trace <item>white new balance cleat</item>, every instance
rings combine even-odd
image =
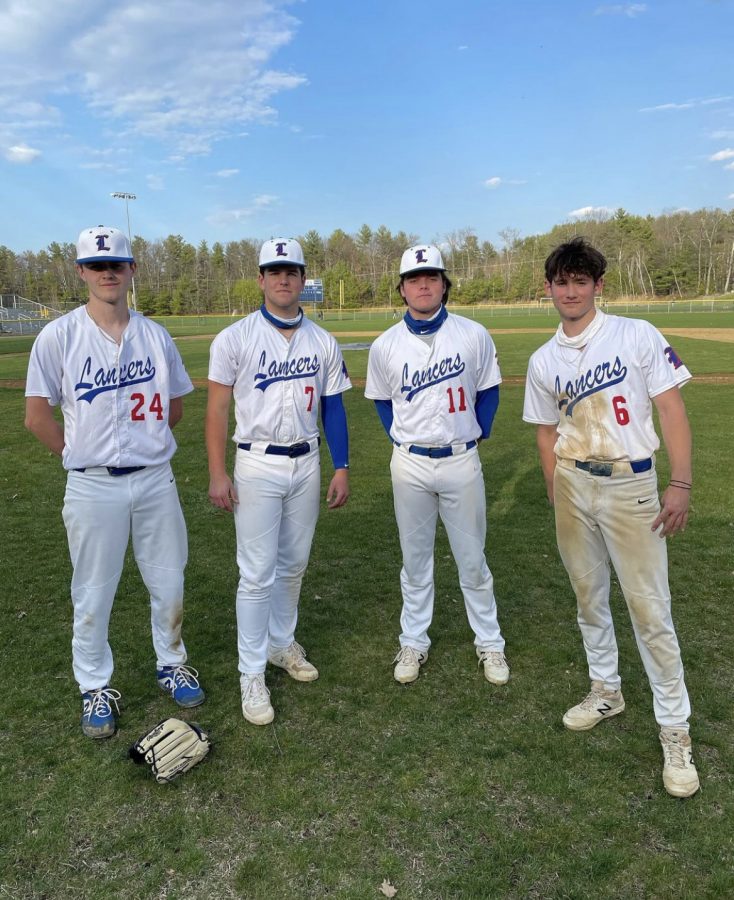
[[[476,652],[479,659],[479,665],[483,665],[486,680],[495,685],[504,685],[509,681],[510,675],[510,670],[503,652],[477,648]]]
[[[660,733],[660,739],[664,756],[663,780],[666,791],[672,796],[680,798],[690,797],[699,790],[700,784],[697,771],[692,758],[692,743],[688,733],[682,730],[668,727],[662,727]]]
[[[253,675],[241,675],[241,684],[242,710],[245,719],[254,725],[266,725],[274,720],[274,710],[270,702],[270,693],[265,684],[265,679],[263,673]]]
[[[420,666],[424,664],[428,656],[428,650],[421,651],[409,646],[403,646],[393,661],[396,663],[394,670],[394,677],[397,682],[405,684],[413,682],[418,678],[419,674]]]
[[[272,664],[283,669],[295,680],[302,682],[308,682],[315,681],[319,676],[319,671],[306,658],[304,648],[295,641],[289,647],[271,651],[267,660]]]
[[[606,691],[602,682],[592,680],[590,692],[581,703],[568,710],[563,717],[563,723],[567,729],[578,731],[590,730],[600,722],[619,714],[625,710],[625,704],[621,691]]]

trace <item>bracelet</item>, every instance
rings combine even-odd
[[[690,491],[692,490],[692,485],[682,482],[675,482],[671,480],[668,485],[676,488],[685,490]]]
[[[670,479],[670,483],[673,484],[679,485],[690,488],[692,485],[691,483],[676,479]]]

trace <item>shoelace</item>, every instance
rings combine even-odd
[[[298,642],[294,641],[289,648],[285,651],[286,655],[290,655],[296,664],[300,664],[304,662],[306,657],[305,650]]]
[[[199,687],[198,676],[198,670],[188,666],[181,665],[176,667],[169,673],[173,680],[175,686],[183,686],[193,688]]]
[[[420,656],[416,650],[410,646],[406,646],[401,648],[394,661],[395,662],[404,665],[420,665]]]
[[[270,693],[265,684],[263,675],[259,675],[250,679],[243,698],[243,702],[254,701],[256,705],[260,703],[267,702],[270,695]]]
[[[605,698],[601,694],[591,691],[578,706],[582,709],[587,710],[595,709],[600,703],[605,701]]]
[[[103,718],[112,715],[111,702],[113,702],[119,714],[119,707],[117,701],[121,699],[121,694],[116,690],[109,688],[104,688],[94,692],[90,701],[86,701],[90,704],[87,714],[89,718],[93,715],[97,715]]]
[[[689,753],[689,749],[682,744],[678,736],[666,735],[663,744],[667,764],[673,767],[680,768],[685,768],[690,764]]]
[[[504,653],[500,651],[482,651],[479,660],[479,665],[482,665],[488,658],[492,666],[502,667],[505,663]]]

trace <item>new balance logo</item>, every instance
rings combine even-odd
[[[611,710],[612,707],[607,703],[604,703],[604,704],[597,707],[597,712],[598,712],[602,715],[604,715]]]

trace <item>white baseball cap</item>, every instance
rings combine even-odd
[[[134,262],[131,246],[127,236],[118,229],[104,226],[84,229],[79,236],[77,243],[77,255],[76,264],[82,264],[106,260],[114,262]]]
[[[305,269],[304,255],[300,244],[293,238],[277,238],[266,241],[261,247],[259,259],[259,268],[289,265],[295,265]]]
[[[445,271],[445,267],[439,249],[433,245],[416,245],[407,249],[402,256],[400,266],[400,276],[420,270],[430,270]]]

